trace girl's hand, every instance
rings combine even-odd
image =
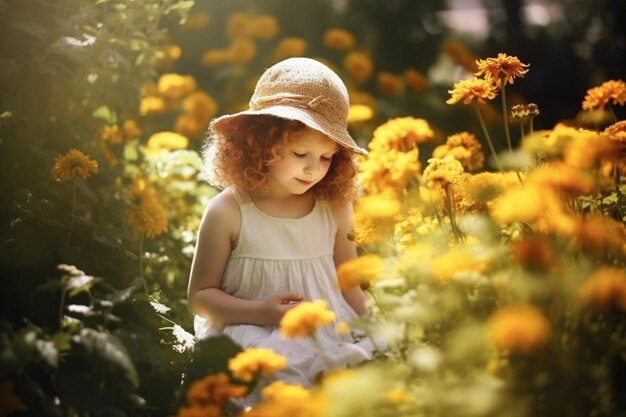
[[[283,315],[289,310],[304,300],[304,296],[300,294],[292,292],[281,292],[266,300],[264,302],[267,319],[270,325],[278,325]]]

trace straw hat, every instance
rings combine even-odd
[[[265,71],[257,82],[254,93],[249,103],[249,110],[217,118],[211,122],[210,127],[217,134],[231,123],[237,123],[241,117],[249,115],[270,115],[286,119],[300,121],[307,126],[324,134],[342,146],[360,154],[367,154],[366,150],[358,146],[347,130],[347,119],[349,104],[347,89],[338,75],[318,61],[307,58],[289,58],[274,65]]]

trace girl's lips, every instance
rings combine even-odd
[[[296,178],[297,181],[303,185],[307,186],[312,184],[314,182],[310,181],[307,181],[299,179]]]

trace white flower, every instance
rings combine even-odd
[[[173,334],[179,342],[172,347],[180,353],[182,353],[189,349],[193,349],[195,342],[195,338],[193,335],[186,331],[180,326],[176,324],[172,329]]]
[[[158,302],[154,301],[150,301],[150,304],[154,309],[157,313],[164,314],[168,312],[168,311],[172,309]]]

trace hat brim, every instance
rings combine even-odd
[[[259,110],[248,110],[233,114],[225,115],[215,119],[210,124],[210,128],[215,132],[219,134],[222,129],[229,124],[234,123],[240,118],[248,116],[259,115],[266,115],[278,117],[283,119],[300,121],[307,126],[324,134],[343,147],[362,155],[367,155],[369,151],[358,146],[345,127],[341,126],[337,127],[332,125],[320,114],[311,110],[288,105],[278,105]]]

